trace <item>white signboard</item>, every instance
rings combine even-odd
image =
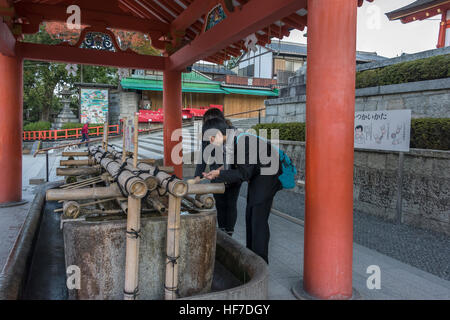
[[[132,152],[134,152],[134,147],[133,138],[135,129],[134,127],[134,123],[133,119],[129,119],[125,121],[124,126],[124,136],[125,134],[124,141],[124,147],[125,151]]]
[[[390,110],[386,111],[378,111],[356,112],[355,117],[355,135],[354,148],[405,152],[409,152],[410,142],[411,114],[411,110]]]

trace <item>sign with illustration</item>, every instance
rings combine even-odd
[[[207,13],[207,18],[205,24],[205,32],[212,28],[220,22],[224,20],[226,17],[223,7],[219,4],[210,10],[208,14]]]
[[[134,123],[133,119],[128,119],[124,121],[124,150],[128,152],[134,152],[134,141],[133,139],[135,131]]]
[[[89,89],[81,88],[81,100],[80,117],[81,123],[86,123],[86,122],[99,124],[107,121],[106,115],[107,115],[109,103],[108,100],[108,90],[102,89]]]
[[[354,140],[354,148],[368,149],[409,152],[410,144],[411,110],[389,110],[387,111],[378,111],[356,112],[355,117]]]

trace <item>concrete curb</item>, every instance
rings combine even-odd
[[[216,254],[216,259],[232,272],[234,276],[240,280],[243,284],[233,288],[222,291],[215,292],[194,296],[184,298],[179,300],[267,300],[268,296],[268,285],[269,275],[268,266],[262,258],[243,246],[238,242],[221,231],[217,231]]]
[[[31,205],[26,218],[21,228],[3,269],[0,274],[0,300],[16,300],[20,298],[27,278],[27,271],[29,266],[33,251],[34,244],[39,227],[43,207],[45,203],[45,192],[49,189],[59,186],[63,182],[52,182],[40,186]]]

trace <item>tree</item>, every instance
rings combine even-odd
[[[53,63],[38,61],[30,61],[26,60],[24,63],[24,122],[26,123],[40,120],[45,121],[49,121],[52,113],[57,113],[61,110],[62,106],[61,100],[57,93],[64,87],[74,90],[77,82],[92,83],[100,83],[118,85],[117,69],[113,68],[97,66],[78,66],[78,71],[76,76],[68,75],[66,68],[67,64]],[[65,32],[64,28],[60,29],[56,28],[59,24],[55,24],[49,27],[47,23],[42,25],[39,32],[35,34],[25,36],[23,41],[27,42],[54,45],[60,44],[63,40],[56,36],[47,32],[48,29],[52,32]],[[76,99],[73,99],[71,106],[75,114],[77,113],[78,103]],[[74,41],[77,34],[74,33],[65,35],[65,38],[73,37],[70,42]]]
[[[24,115],[26,115],[25,122],[36,121],[38,120],[49,121],[51,112],[59,110],[61,107],[60,99],[54,94],[57,87],[69,82],[70,80],[65,69],[65,65],[61,64],[26,60],[24,63],[24,72],[23,76],[24,86],[24,94],[23,98],[24,106]],[[26,35],[24,41],[29,42],[47,44],[55,44],[56,42],[47,34],[42,26],[40,32],[32,35]]]
[[[76,89],[76,82],[91,83],[97,83],[118,85],[119,81],[116,68],[96,66],[79,65],[76,76],[68,75],[65,64],[53,63],[34,61],[24,61],[24,120],[25,124],[29,122],[38,120],[49,121],[51,114],[59,112],[62,106],[60,98],[57,93],[64,87],[68,87],[72,90]],[[47,22],[42,24],[38,33],[25,36],[23,41],[27,42],[44,44],[57,45],[63,42],[67,42],[71,45],[75,45],[78,41],[82,30],[68,29],[65,23],[57,22]],[[151,55],[160,55],[161,53],[151,46],[151,41],[149,37],[142,33],[111,29],[111,31],[114,35],[121,50],[125,50],[129,48],[140,54]],[[74,96],[71,105],[74,112],[77,113],[78,103]]]

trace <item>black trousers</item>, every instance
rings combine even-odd
[[[87,141],[88,142],[89,142],[89,138],[88,134],[83,133],[82,135],[82,139],[81,142]],[[86,147],[88,147],[88,143],[86,143]]]
[[[219,229],[223,230],[229,234],[233,233],[237,218],[237,202],[240,192],[241,184],[236,184],[227,186],[224,194],[214,194],[215,202],[216,200],[217,217]]]
[[[268,221],[271,210],[274,196],[258,204],[251,204],[247,203],[246,212],[246,242],[247,248],[251,250],[264,259],[268,264],[268,251],[270,235],[270,231]]]

